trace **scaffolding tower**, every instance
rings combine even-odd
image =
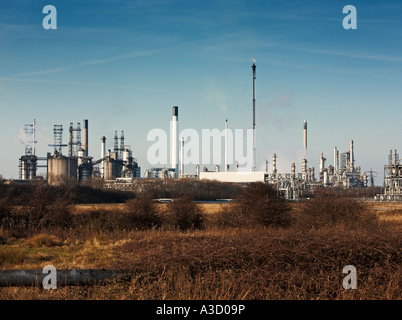
[[[388,164],[384,166],[384,197],[388,200],[393,200],[402,201],[402,166],[400,163],[399,155],[395,149],[394,156],[391,149],[388,158]]]
[[[62,143],[63,137],[63,126],[61,125],[54,125],[53,134],[54,132],[54,144],[50,144],[47,146],[54,147],[54,152],[60,154],[62,154],[62,147],[66,147],[67,145]]]

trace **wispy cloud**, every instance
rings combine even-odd
[[[343,56],[351,58],[360,59],[375,60],[389,62],[400,62],[402,61],[402,57],[400,56],[395,56],[376,54],[353,53],[351,53],[353,52],[325,50],[315,49],[299,48],[297,49],[312,53],[317,54],[336,56]]]
[[[61,72],[69,70],[75,68],[83,66],[94,65],[104,64],[108,63],[127,59],[140,57],[147,56],[160,52],[162,50],[150,50],[146,51],[140,51],[106,58],[90,60],[79,63],[66,66],[51,68],[51,69],[36,71],[35,72],[19,73],[12,77],[22,77],[52,74]]]

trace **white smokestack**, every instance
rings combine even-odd
[[[338,172],[339,168],[339,153],[336,147],[334,147],[334,171],[335,173]]]
[[[89,151],[88,142],[88,119],[84,120],[84,129],[83,131],[84,135],[83,148],[85,152],[84,151],[84,156],[86,157],[90,156],[89,155],[88,149]]]
[[[179,170],[179,165],[178,161],[179,157],[179,151],[178,122],[178,108],[179,107],[175,106],[173,107],[172,124],[171,147],[171,164],[173,169],[174,167],[175,171],[175,178],[179,177],[178,176]]]

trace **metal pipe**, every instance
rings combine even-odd
[[[56,271],[56,275],[57,285],[83,285],[94,284],[97,282],[119,276],[124,274],[124,271],[113,269],[61,269]],[[29,286],[37,285],[42,286],[44,278],[48,275],[42,271],[44,270],[0,270],[0,286],[18,286],[22,285]]]

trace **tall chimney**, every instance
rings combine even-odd
[[[84,120],[84,134],[83,149],[85,150],[84,155],[85,156],[87,157],[89,154],[88,149],[89,151],[88,142],[88,119]]]
[[[304,151],[305,155],[303,156],[306,156],[307,146],[307,122],[308,121],[304,120],[303,131],[303,139]]]
[[[101,160],[102,158],[101,165],[101,178],[104,178],[104,158],[106,154],[106,138],[104,135],[101,139]]]
[[[353,140],[351,140],[350,143],[350,166],[352,171],[354,171],[354,153]]]
[[[179,177],[178,176],[179,170],[179,165],[178,161],[179,157],[179,147],[178,126],[178,106],[173,106],[172,122],[171,126],[172,130],[171,139],[171,164],[173,169],[174,167],[175,171],[175,178]]]
[[[253,59],[252,69],[253,75],[253,98],[252,102],[253,106],[253,161],[251,171],[255,171],[256,169],[256,137],[255,128],[256,124],[255,115],[255,87],[256,73],[256,69],[255,60]]]

